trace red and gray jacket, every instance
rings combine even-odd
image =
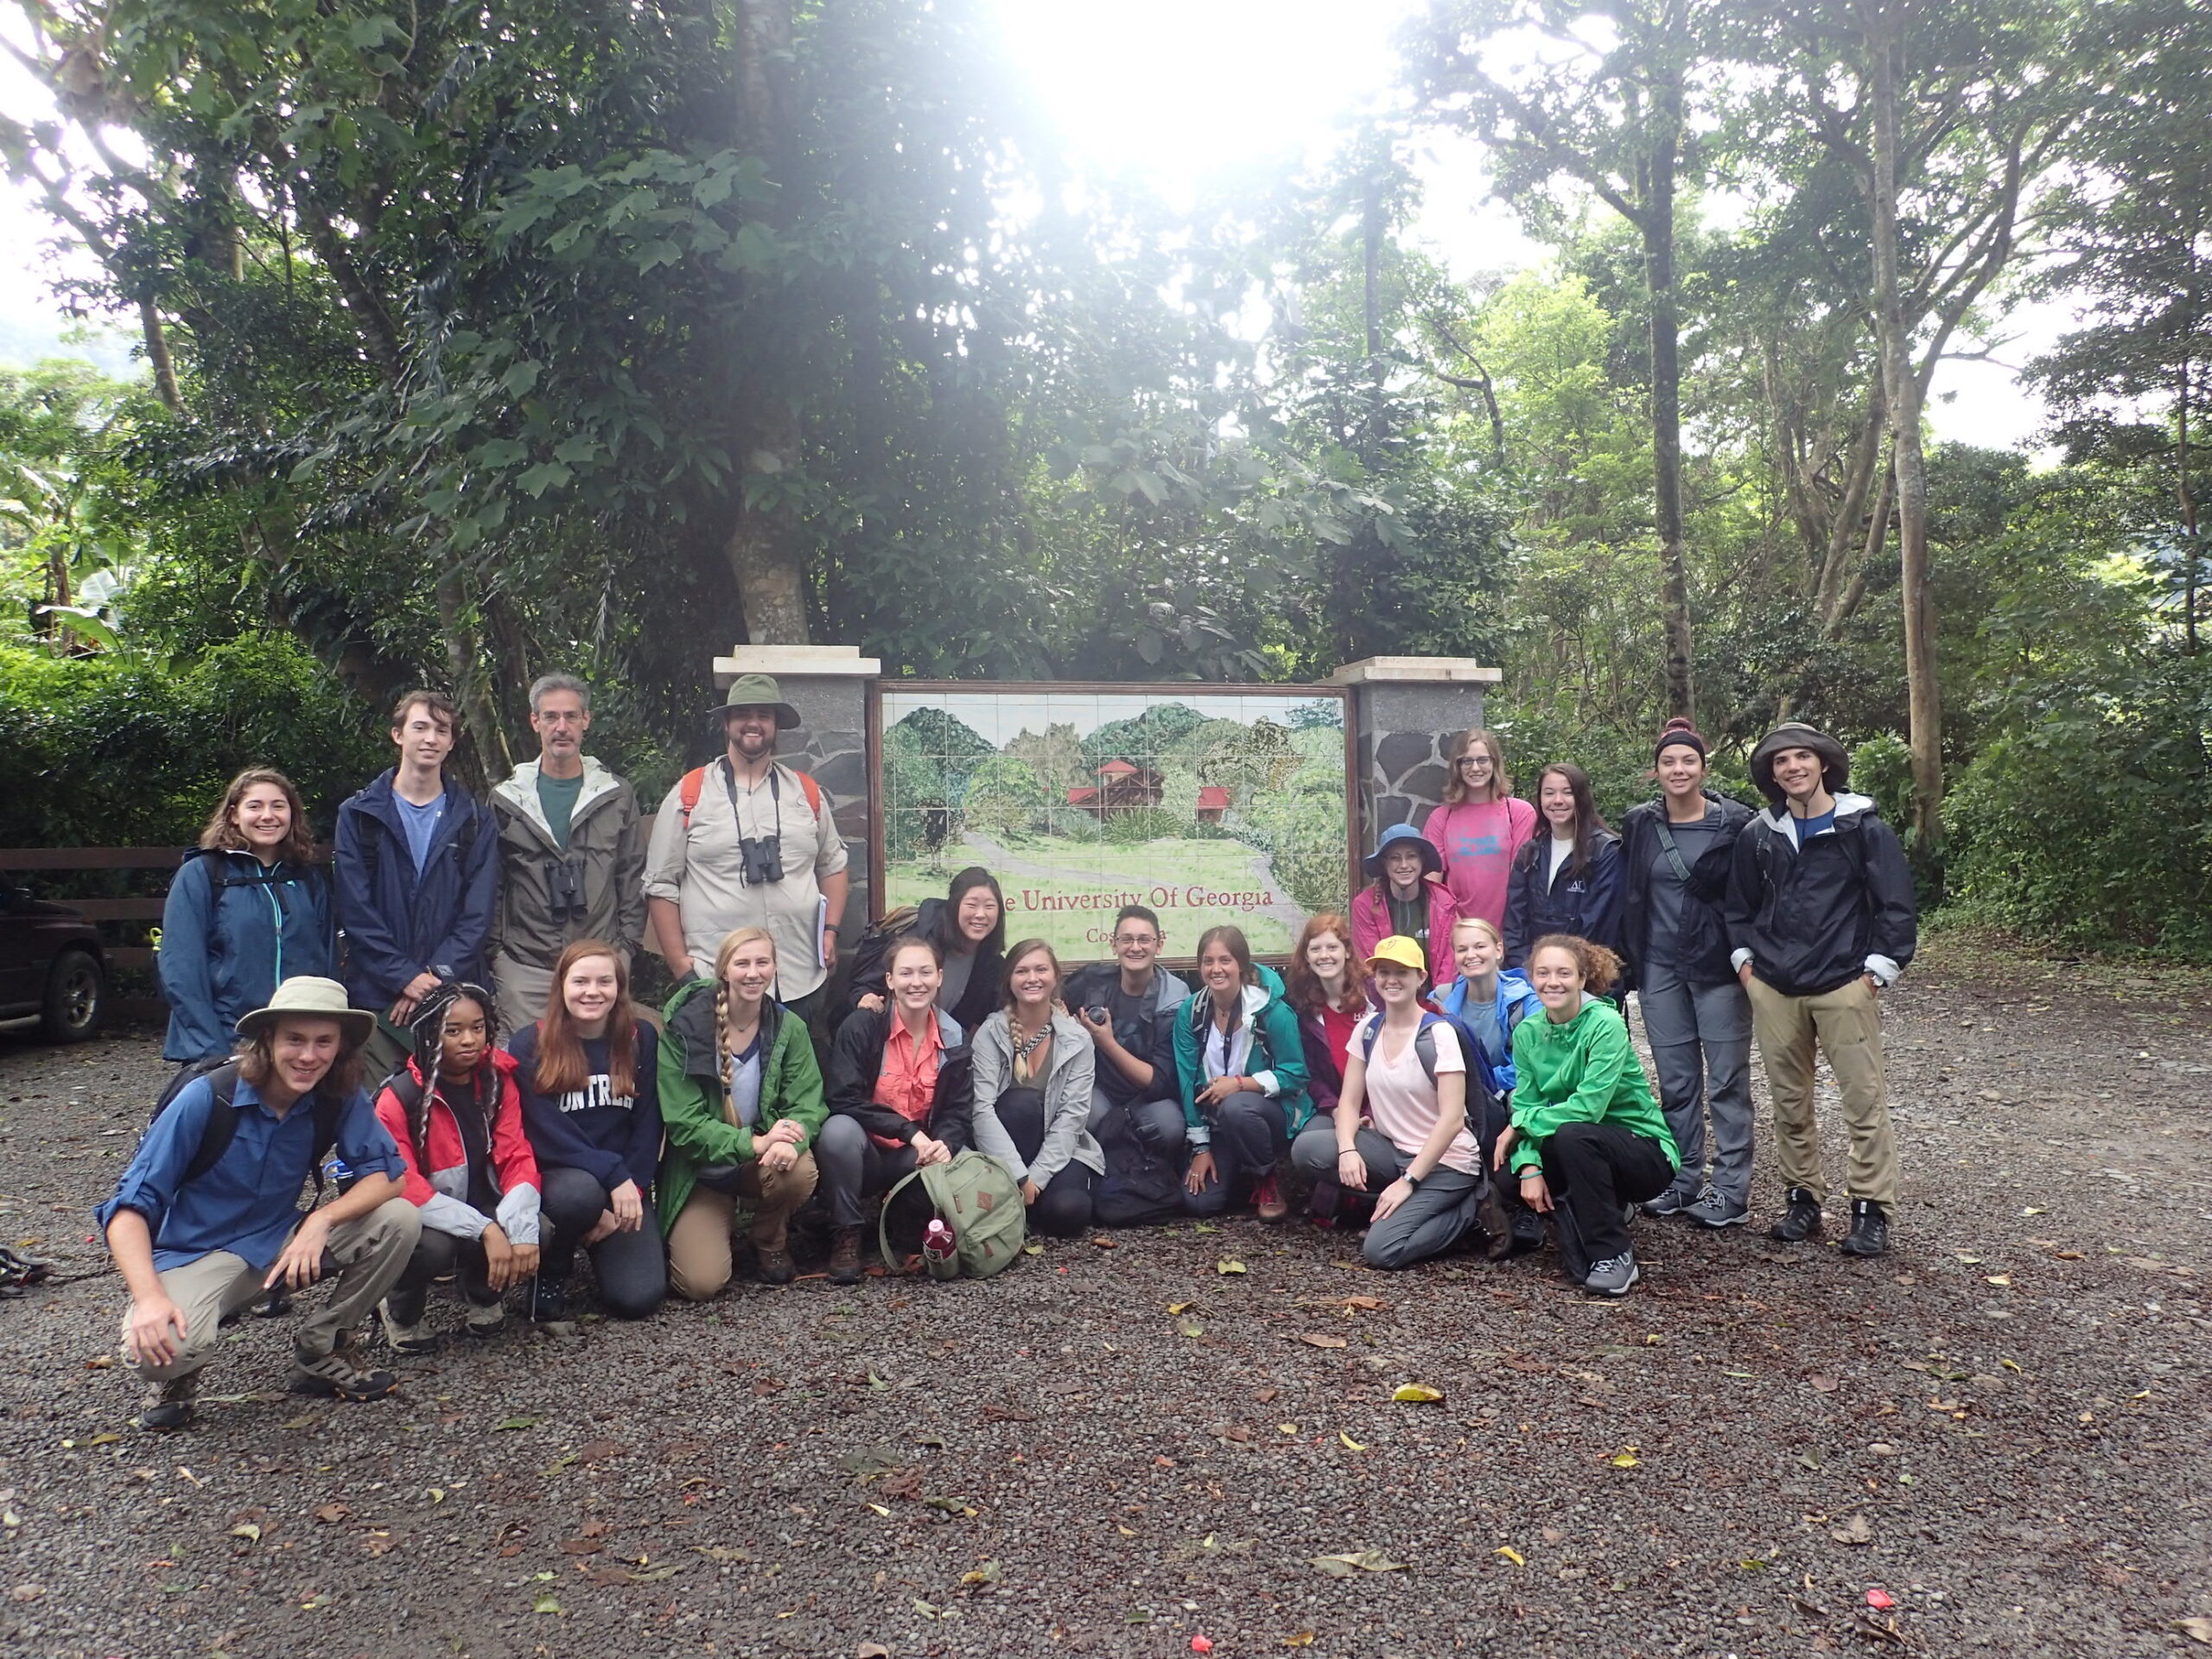
[[[389,1083],[378,1093],[376,1116],[397,1146],[404,1165],[404,1195],[421,1209],[423,1226],[461,1238],[475,1238],[494,1220],[513,1245],[532,1245],[539,1243],[540,1174],[524,1130],[513,1056],[494,1050],[479,1070],[480,1086],[486,1080],[497,1090],[488,1131],[481,1117],[458,1110],[430,1084],[423,1144],[414,1142],[407,1102],[396,1083]],[[416,1099],[426,1085],[416,1060],[407,1061],[404,1083]]]

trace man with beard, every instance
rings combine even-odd
[[[644,887],[651,926],[672,976],[681,983],[709,969],[726,935],[738,927],[762,927],[774,941],[779,976],[773,995],[812,1027],[823,988],[836,960],[836,937],[848,898],[847,853],[825,795],[811,778],[775,760],[777,734],[802,723],[772,677],[755,674],[734,680],[721,711],[727,749],[721,760],[686,774],[661,802],[646,856]]]
[[[524,763],[493,791],[491,805],[499,823],[502,885],[492,950],[499,1027],[515,1032],[543,1017],[552,988],[552,969],[569,944],[594,938],[615,945],[626,965],[643,938],[645,901],[642,885],[645,833],[630,784],[582,750],[592,721],[589,688],[574,676],[552,672],[531,686],[531,724],[542,746],[539,760]]]

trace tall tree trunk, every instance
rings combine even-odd
[[[435,589],[451,690],[461,711],[467,752],[459,757],[465,777],[480,789],[512,772],[512,762],[483,662],[480,641],[470,613],[467,593],[459,569],[450,564],[436,581]]]
[[[2201,547],[2198,539],[2198,508],[2190,478],[2192,460],[2190,421],[2191,410],[2191,360],[2185,354],[2180,363],[2177,404],[2177,472],[2175,494],[2188,544],[2183,565],[2184,650],[2192,657],[2200,650],[2197,615]]]
[[[1899,524],[1901,593],[1913,785],[1913,824],[1923,856],[1941,851],[1940,808],[1943,791],[1942,716],[1928,542],[1928,496],[1922,433],[1923,393],[1911,359],[1901,297],[1898,264],[1897,194],[1901,166],[1898,74],[1904,47],[1904,13],[1909,0],[1862,0],[1860,14],[1871,60],[1873,143],[1869,188],[1876,330],[1890,423]]]
[[[1682,98],[1678,64],[1670,60],[1668,73],[1654,91],[1641,224],[1650,308],[1649,346],[1651,363],[1656,526],[1659,541],[1667,692],[1669,713],[1694,721],[1694,648],[1682,505],[1678,303],[1675,257],[1675,197],[1682,114]]]
[[[755,493],[750,481],[797,474],[803,461],[801,426],[785,386],[774,384],[775,376],[756,376],[741,384],[750,405],[738,411],[745,454],[734,517],[725,550],[744,612],[747,638],[753,644],[809,644],[804,554],[791,512],[781,501],[786,493],[770,485]],[[739,0],[735,38],[740,146],[764,160],[782,188],[771,212],[779,229],[787,228],[789,195],[794,188],[790,104],[782,80],[792,51],[791,0]]]
[[[173,415],[183,415],[184,404],[163,323],[151,296],[141,296],[138,304],[142,329],[157,395],[163,406]]]

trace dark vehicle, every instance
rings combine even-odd
[[[39,900],[22,890],[0,880],[0,1021],[37,1017],[43,1036],[54,1042],[79,1042],[99,1032],[104,1019],[106,970],[97,930],[80,912],[63,904]]]

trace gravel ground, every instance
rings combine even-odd
[[[2212,1325],[2212,999],[2202,982],[2031,962],[1949,941],[1889,1004],[1906,1194],[1886,1261],[1639,1221],[1645,1283],[1622,1305],[1592,1304],[1554,1277],[1548,1254],[1492,1268],[1465,1255],[1393,1277],[1359,1270],[1349,1236],[1243,1220],[1057,1244],[990,1284],[754,1287],[631,1327],[591,1323],[571,1342],[517,1336],[404,1365],[398,1396],[356,1407],[281,1395],[286,1330],[251,1319],[232,1332],[195,1431],[162,1440],[129,1427],[137,1389],[111,1357],[122,1287],[86,1234],[162,1075],[156,1043],[137,1034],[63,1052],[0,1038],[0,1236],[37,1241],[70,1281],[0,1303],[0,1651],[29,1655],[1172,1655],[1206,1636],[1216,1655],[1428,1656],[1488,1648],[1580,1655],[1792,1655],[1868,1650],[2123,1656],[2191,1650],[2212,1639],[2212,1396],[2204,1365]],[[1754,1196],[1762,1224],[1780,1199],[1769,1170]],[[1408,1382],[1440,1390],[1440,1403],[1394,1402]]]

